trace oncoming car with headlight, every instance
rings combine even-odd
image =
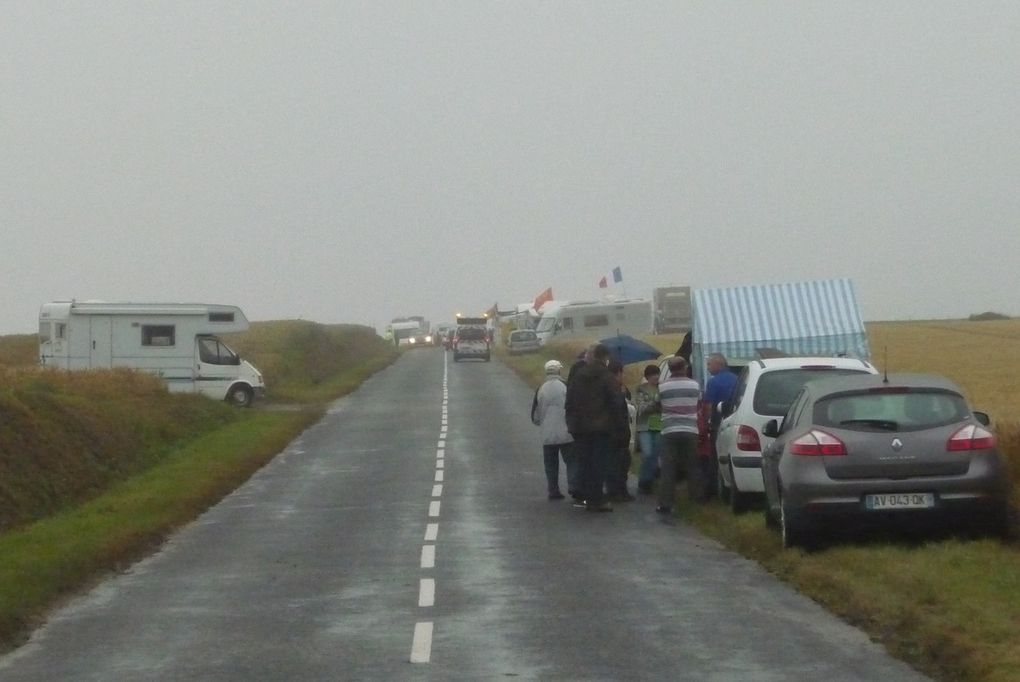
[[[435,345],[434,340],[434,336],[428,332],[422,331],[411,336],[408,343],[410,347],[423,347]]]

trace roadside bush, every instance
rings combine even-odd
[[[347,381],[351,371],[362,372],[365,368],[376,369],[396,357],[395,349],[375,333],[374,329],[360,325],[324,325],[308,321],[289,320],[252,323],[249,331],[227,337],[227,343],[257,367],[265,376],[268,399],[301,402],[321,401],[343,392],[342,384]]]

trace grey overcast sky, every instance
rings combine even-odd
[[[550,285],[559,299],[595,297],[597,278],[620,265],[627,294],[648,296],[659,285],[721,286],[845,276],[855,279],[865,319],[957,317],[988,309],[1020,315],[1020,2],[849,2],[312,2],[150,2],[1,0],[0,13],[0,334],[34,331],[40,303],[64,298],[235,303],[254,320],[294,318],[382,325],[396,315],[423,314],[434,320],[530,300]]]

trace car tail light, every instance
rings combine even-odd
[[[736,444],[738,450],[743,451],[752,451],[761,452],[761,444],[757,430],[750,426],[744,425],[740,425],[737,435]]]
[[[947,451],[966,451],[988,449],[995,447],[996,441],[994,434],[980,426],[969,424],[957,430],[949,439],[947,443]]]
[[[834,436],[823,431],[815,429],[792,441],[789,448],[791,454],[805,456],[840,456],[848,454],[844,443]]]

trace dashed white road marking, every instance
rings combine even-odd
[[[431,569],[435,567],[435,557],[436,549],[435,545],[430,544],[422,546],[421,559],[421,569]]]
[[[410,658],[410,663],[429,663],[430,661],[433,632],[433,622],[419,622],[415,625]]]
[[[435,580],[431,578],[423,578],[420,580],[419,603],[419,607],[432,607],[435,602]]]
[[[442,413],[440,435],[437,445],[437,468],[432,493],[433,498],[441,497],[443,489],[446,434],[448,430],[448,408],[449,398],[448,375],[449,369],[448,358],[444,353],[443,366]],[[410,663],[429,663],[431,659],[431,652],[434,628],[434,623],[430,621],[422,621],[415,624],[410,657]],[[432,607],[435,603],[435,578],[421,578],[419,590],[419,607]],[[433,569],[435,565],[436,544],[426,544],[422,546],[420,565],[422,569]],[[427,523],[425,533],[425,542],[434,543],[438,536],[438,523]],[[441,506],[440,500],[430,500],[428,515],[433,518],[439,517]]]

